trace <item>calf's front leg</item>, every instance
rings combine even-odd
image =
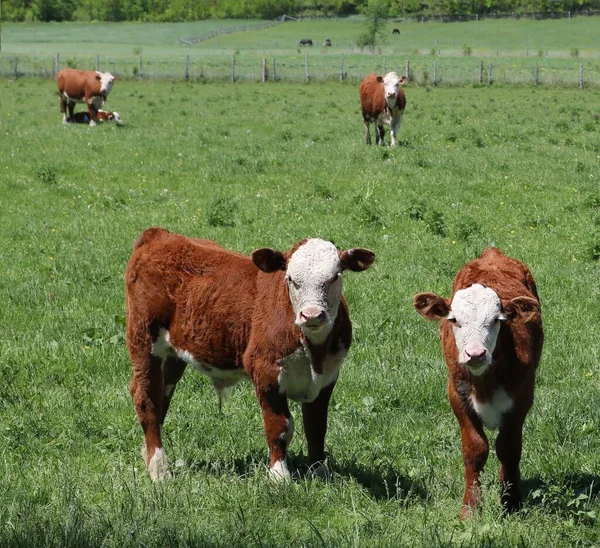
[[[505,416],[499,428],[499,432],[496,441],[496,453],[500,463],[500,469],[499,474],[502,487],[501,503],[506,512],[510,513],[519,510],[522,505],[521,481],[519,465],[522,453],[522,430],[525,416],[515,416],[513,413]]]
[[[469,518],[479,501],[480,493],[480,482],[479,477],[489,456],[489,443],[484,431],[482,423],[472,410],[468,409],[456,391],[453,385],[449,382],[449,397],[451,406],[460,426],[461,440],[464,468],[465,488],[460,516],[461,519]]]
[[[287,449],[293,436],[294,428],[293,419],[289,410],[286,396],[279,393],[279,387],[275,384],[264,389],[256,388],[257,395],[261,408],[264,427],[269,453],[270,477],[275,480],[285,480],[291,477],[286,463]]]
[[[303,424],[308,446],[308,463],[311,474],[323,477],[327,475],[327,471],[324,465],[325,457],[325,437],[327,428],[328,408],[331,395],[335,386],[335,382],[330,385],[322,389],[317,398],[312,402],[302,404]]]

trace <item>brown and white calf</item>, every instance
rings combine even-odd
[[[107,111],[99,109],[97,113],[97,122],[114,122],[118,125],[122,124],[121,118],[118,112]],[[85,124],[89,124],[91,120],[89,112],[85,111],[80,111],[72,115],[71,120],[75,123]]]
[[[148,472],[154,480],[168,476],[168,464],[161,437],[161,428],[176,386],[188,363],[211,379],[220,399],[223,391],[246,376],[252,382],[260,405],[269,452],[271,478],[286,478],[290,476],[286,462],[286,453],[294,431],[294,423],[288,407],[288,399],[301,402],[309,465],[314,473],[323,473],[324,445],[329,400],[351,342],[351,324],[346,303],[342,294],[342,270],[364,271],[373,263],[374,253],[361,247],[340,252],[332,243],[318,239],[303,240],[284,253],[269,248],[257,249],[249,257],[223,248],[209,240],[193,239],[154,227],[143,232],[136,242],[125,271],[127,332],[127,344],[133,367],[133,377],[130,387],[138,417],[145,434],[143,453]]]
[[[375,124],[375,134],[376,144],[383,144],[385,133],[384,123],[390,126],[391,146],[396,146],[397,132],[401,123],[406,104],[406,98],[401,85],[407,81],[406,76],[400,77],[394,72],[389,72],[383,77],[372,74],[367,75],[359,86],[359,91],[363,120],[365,127],[365,138],[366,144],[371,144],[370,127],[371,122]]]
[[[97,118],[97,112],[104,104],[112,88],[115,78],[112,74],[95,71],[85,71],[68,68],[58,71],[57,78],[58,91],[61,111],[63,115],[63,124],[72,121],[75,103],[84,103],[87,105],[90,119],[90,126],[95,125]]]
[[[535,282],[527,266],[515,259],[506,256],[496,248],[487,248],[480,257],[466,264],[455,276],[450,300],[431,293],[419,293],[414,298],[414,305],[418,313],[430,320],[441,320],[440,334],[444,357],[449,371],[448,393],[451,406],[460,426],[464,466],[465,486],[461,518],[467,518],[479,500],[479,476],[488,457],[489,443],[483,428],[499,429],[495,449],[500,463],[501,501],[507,512],[518,510],[522,504],[521,483],[519,466],[522,450],[522,431],[525,418],[533,403],[535,375],[543,347],[543,333],[540,304]]]

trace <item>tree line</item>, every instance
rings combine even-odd
[[[285,14],[292,16],[344,16],[377,11],[387,17],[397,18],[405,16],[482,15],[493,13],[514,13],[521,15],[536,13],[578,12],[600,9],[600,0],[2,0],[1,15],[4,21],[128,21],[173,22],[231,18],[236,19],[275,19]]]

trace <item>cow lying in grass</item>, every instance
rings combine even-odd
[[[212,241],[188,238],[159,228],[149,228],[137,239],[125,273],[127,321],[127,344],[133,367],[133,377],[130,388],[139,420],[145,435],[143,454],[150,477],[155,480],[168,476],[168,464],[161,437],[161,428],[176,386],[188,363],[211,378],[218,395],[246,376],[252,382],[260,405],[269,452],[271,478],[286,478],[290,476],[286,462],[287,449],[294,431],[294,422],[288,407],[288,399],[300,402],[308,448],[308,464],[315,473],[323,473],[324,447],[329,400],[351,342],[352,332],[348,309],[342,293],[342,274],[343,270],[364,271],[373,263],[374,253],[361,247],[341,252],[331,243],[318,239],[303,240],[284,253],[267,248],[256,250],[249,257],[224,249]]]
[[[459,271],[454,280],[452,295],[448,300],[432,293],[419,293],[414,298],[414,305],[418,313],[427,319],[441,321],[441,342],[449,373],[448,393],[451,406],[460,426],[465,479],[465,488],[461,518],[468,516],[479,500],[479,476],[488,457],[489,445],[483,426],[499,430],[496,442],[496,453],[500,461],[501,501],[507,512],[517,510],[522,505],[521,482],[519,466],[522,450],[522,429],[525,418],[533,403],[535,375],[542,351],[543,337],[541,310],[535,282],[526,265],[504,255],[497,248],[487,248],[479,258],[468,263]]]
[[[102,110],[98,110],[96,119],[99,123],[104,122],[114,122],[118,125],[122,124],[121,118],[118,112],[113,112]],[[74,113],[70,120],[75,123],[89,124],[91,120],[89,112],[83,111],[79,111],[81,112]]]

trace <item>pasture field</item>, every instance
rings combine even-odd
[[[60,66],[95,69],[97,57],[100,70],[108,70],[120,77],[183,78],[186,59],[189,55],[189,77],[194,80],[231,80],[232,57],[235,57],[235,79],[245,81],[259,81],[262,76],[262,60],[267,59],[270,79],[301,82],[305,80],[305,53],[309,60],[309,75],[312,80],[338,80],[342,71],[349,80],[360,80],[368,71],[405,70],[406,62],[410,62],[412,75],[417,84],[426,84],[434,78],[434,61],[437,81],[441,85],[460,85],[478,82],[480,61],[484,61],[486,74],[491,62],[493,82],[499,83],[532,84],[535,67],[539,68],[539,80],[541,84],[577,86],[581,64],[585,85],[600,87],[600,51],[597,38],[598,18],[592,17],[542,21],[518,20],[484,20],[476,22],[448,24],[389,21],[387,39],[371,54],[356,47],[356,39],[364,30],[364,22],[359,16],[345,19],[313,20],[282,23],[269,28],[220,35],[193,45],[181,44],[179,40],[238,26],[243,22],[233,20],[162,24],[140,23],[116,23],[4,24],[0,75],[8,76],[14,74],[52,76],[58,53]],[[311,37],[316,45],[311,48],[299,48],[299,40]],[[321,47],[325,38],[330,38],[333,47]],[[401,29],[401,34],[392,36],[391,30],[395,25]],[[244,22],[249,27],[259,25],[259,21]],[[467,48],[471,55],[463,55]]]
[[[213,84],[117,81],[106,107],[120,112],[125,125],[63,126],[53,81],[32,78],[0,82],[0,272],[2,341],[0,351],[0,546],[43,546],[392,546],[597,546],[600,542],[600,360],[598,343],[600,284],[600,91],[592,90],[493,87],[444,88],[406,87],[407,108],[397,148],[365,146],[356,85]],[[305,236],[331,238],[340,248],[363,246],[376,252],[376,263],[365,273],[347,273],[344,284],[354,326],[354,342],[333,395],[326,448],[333,478],[327,482],[307,479],[304,473],[306,447],[297,405],[291,404],[297,430],[289,450],[295,481],[279,486],[266,479],[267,452],[258,405],[248,382],[236,387],[220,414],[209,380],[189,370],[177,389],[164,428],[165,447],[175,474],[171,480],[154,485],[145,473],[140,452],[143,437],[128,390],[131,368],[125,348],[123,272],[136,236],[151,225],[217,241],[244,254],[263,246],[286,249]],[[423,290],[449,295],[454,272],[490,244],[529,264],[539,286],[546,336],[534,406],[526,422],[522,468],[526,501],[521,513],[503,518],[499,507],[498,462],[492,450],[483,478],[483,503],[477,517],[462,524],[458,520],[463,481],[459,432],[445,394],[446,374],[436,328],[412,309],[412,295]]]

